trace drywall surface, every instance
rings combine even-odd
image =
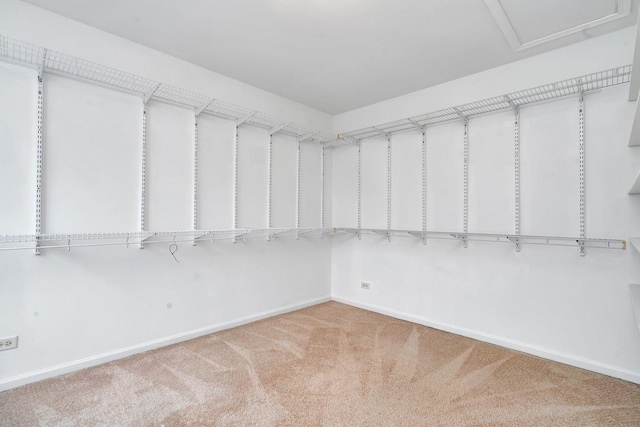
[[[0,34],[48,48],[175,86],[276,116],[299,125],[325,131],[331,130],[331,116],[320,111],[244,83],[102,31],[17,0],[1,0],[0,5]]]
[[[337,134],[434,111],[534,87],[633,63],[636,27],[634,26],[548,52],[415,92],[334,116],[333,127]]]
[[[303,236],[299,238],[256,239],[178,244],[175,261],[167,244],[149,244],[142,251],[137,245],[44,250],[39,257],[32,251],[0,251],[0,337],[19,335],[19,349],[0,352],[0,390],[171,343],[255,319],[327,300],[330,296],[331,245],[329,239]],[[142,104],[139,98],[55,76],[44,75],[43,233],[119,232],[138,231],[141,187]],[[0,33],[92,59],[182,87],[218,96],[218,92],[238,95],[221,97],[308,125],[328,129],[329,117],[313,110],[29,6],[12,1],[0,3]],[[37,81],[35,71],[0,62],[0,234],[34,234],[35,227]],[[152,101],[147,106],[147,230],[191,230],[193,226],[193,112]],[[198,183],[198,224],[200,229],[233,228],[233,159],[234,123],[203,115],[199,120]],[[267,227],[268,131],[244,124],[239,130],[238,201],[240,227],[262,228]],[[273,223],[277,227],[295,227],[296,140],[290,136],[274,135]],[[301,149],[300,192],[300,226],[320,226],[320,146],[303,141]],[[328,153],[325,166],[329,176],[332,158]]]
[[[512,244],[470,242],[466,250],[461,242],[431,239],[424,247],[420,239],[396,237],[389,243],[385,236],[340,237],[333,239],[332,292],[334,299],[630,380],[640,383],[640,340],[627,287],[640,276],[640,255],[634,251],[588,249],[585,257],[580,257],[578,248],[524,245],[518,254]],[[579,100],[573,98],[520,109],[521,173],[521,234],[579,236]],[[640,202],[626,193],[640,166],[640,152],[626,146],[635,106],[627,101],[627,84],[585,96],[586,186],[586,236],[626,239],[640,232]],[[632,34],[629,29],[533,58],[517,63],[336,117],[335,131],[344,131],[399,118],[399,109],[410,115],[471,101],[544,82],[537,75],[548,76],[553,68],[572,70],[574,75],[631,63]],[[515,233],[514,112],[508,111],[469,119],[469,232]],[[462,121],[427,128],[427,229],[441,231],[463,231],[463,125]],[[414,131],[392,137],[392,228],[422,230],[422,172],[421,133]],[[386,139],[362,141],[362,228],[386,227]],[[357,147],[349,146],[334,151],[334,227],[357,226]],[[593,46],[591,66],[569,64],[574,53]],[[371,290],[360,289],[360,281],[371,282]],[[631,45],[610,58],[623,42]]]

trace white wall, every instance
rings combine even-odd
[[[1,0],[0,5],[0,34],[109,66],[167,84],[201,93],[212,97],[276,116],[299,125],[319,130],[330,131],[332,116],[315,109],[241,82],[113,35],[17,0]]]
[[[262,239],[179,245],[176,264],[165,244],[150,244],[143,250],[123,246],[44,250],[40,257],[29,251],[0,251],[0,337],[19,335],[19,349],[0,352],[0,390],[215,330],[232,324],[329,299],[330,291],[331,240],[303,236],[299,240],[280,238],[270,242]],[[45,75],[44,112],[43,233],[138,231],[139,217],[142,119],[140,99],[64,78]],[[0,27],[2,34],[73,54],[277,115],[307,126],[328,130],[331,122],[328,115],[19,2],[0,2]],[[36,74],[31,70],[1,63],[0,76],[0,234],[34,234]],[[148,104],[147,193],[147,230],[188,230],[192,228],[193,150],[193,112],[153,101]],[[233,123],[221,119],[202,115],[199,121],[199,228],[232,228],[233,208]],[[267,131],[243,124],[239,134],[239,225],[243,227],[267,227]],[[274,226],[295,227],[295,139],[277,134],[274,140]],[[320,226],[320,146],[303,142],[301,160],[301,225]],[[329,155],[327,173],[332,169]]]
[[[578,248],[524,245],[518,254],[512,245],[470,242],[466,250],[460,242],[431,239],[425,247],[419,239],[397,237],[389,244],[384,236],[362,236],[361,242],[352,236],[333,239],[332,294],[335,299],[630,380],[640,383],[640,335],[633,314],[628,285],[640,279],[640,256],[634,251],[588,249],[586,257],[580,257]],[[334,117],[334,131],[343,132],[513,91],[539,84],[632,63],[634,29],[630,28],[572,46]],[[523,234],[579,236],[578,185],[578,101],[576,97],[521,109],[521,213]],[[640,201],[626,194],[640,166],[640,151],[627,148],[634,106],[627,101],[627,84],[586,96],[586,236],[625,239],[640,233]],[[514,117],[512,111],[470,118],[469,232],[514,233]],[[463,125],[461,121],[427,128],[428,162],[428,230],[461,231],[463,202]],[[393,136],[392,175],[392,228],[421,230],[421,136],[417,131]],[[386,144],[382,139],[362,142],[362,227],[386,227]],[[355,226],[357,216],[356,193],[357,150],[347,146],[334,152],[334,227]],[[362,280],[372,282],[371,291],[359,289]]]
[[[435,86],[337,115],[333,118],[333,128],[336,133],[344,133],[349,131],[476,101],[521,90],[612,68],[632,64],[636,30],[634,26],[538,55]]]

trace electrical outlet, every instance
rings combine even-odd
[[[371,284],[372,283],[363,281],[362,283],[361,281],[361,288],[367,290],[369,290],[371,286]]]
[[[11,337],[1,338],[0,341],[0,351],[13,349],[18,347],[18,336],[13,336]]]

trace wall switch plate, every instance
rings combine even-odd
[[[13,349],[18,347],[18,336],[13,336],[11,337],[0,338],[0,351]]]
[[[361,288],[367,290],[369,290],[371,286],[371,284],[372,283],[363,281],[362,283],[361,281]]]

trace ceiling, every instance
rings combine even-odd
[[[23,0],[40,7],[326,112],[336,114],[422,89],[635,24],[639,0],[287,0]],[[631,3],[631,14],[590,28],[584,24],[615,12],[624,2]],[[544,37],[581,25],[576,32],[547,42]],[[495,13],[496,8],[506,17],[511,39]]]

